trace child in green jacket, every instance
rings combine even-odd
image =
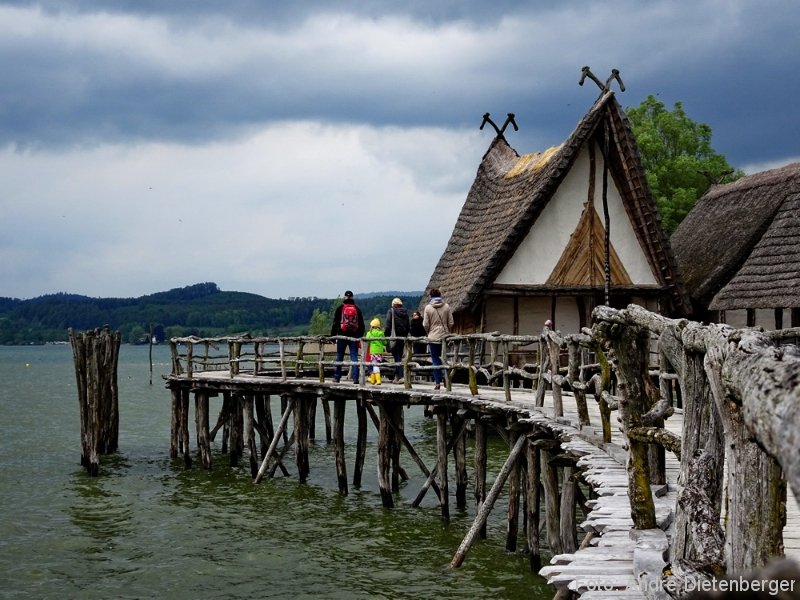
[[[372,371],[368,378],[369,382],[376,385],[381,385],[380,363],[383,359],[383,354],[386,350],[386,343],[384,339],[384,333],[381,327],[381,323],[378,318],[374,318],[370,324],[370,329],[366,335],[368,346],[369,359],[372,364]]]

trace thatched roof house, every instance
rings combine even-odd
[[[800,325],[800,192],[800,163],[793,163],[783,167],[754,174],[725,185],[714,186],[700,199],[673,234],[671,241],[688,292],[700,318],[729,323],[736,326],[760,326],[769,329]]]
[[[575,331],[588,323],[591,308],[604,301],[605,273],[604,167],[608,167],[606,195],[610,226],[609,261],[612,305],[636,302],[666,312],[683,314],[691,309],[680,282],[670,246],[646,183],[637,148],[628,120],[612,91],[602,94],[563,144],[542,152],[520,156],[500,134],[493,140],[482,161],[448,243],[430,279],[428,287],[439,287],[454,310],[457,332],[498,331],[505,333],[531,333],[540,331],[544,320],[550,318],[561,331]],[[608,135],[608,161],[602,151]]]

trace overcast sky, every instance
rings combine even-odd
[[[26,298],[60,291],[100,297],[138,296],[201,282],[215,281],[221,288],[276,297],[341,295],[345,291],[422,290],[442,252],[493,132],[479,129],[485,111],[500,125],[512,111],[521,130],[505,135],[519,153],[540,151],[565,140],[599,94],[592,82],[578,87],[581,67],[587,64],[603,81],[617,67],[627,88],[618,98],[623,107],[636,106],[650,93],[670,107],[679,100],[690,118],[712,126],[712,145],[734,165],[750,173],[799,160],[800,1],[773,0],[444,1],[276,1],[54,0],[0,3],[0,296]]]

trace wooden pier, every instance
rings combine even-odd
[[[286,459],[292,449],[300,481],[308,477],[308,443],[318,403],[325,410],[326,436],[334,445],[340,494],[361,483],[369,422],[378,429],[378,479],[383,507],[392,508],[399,481],[408,476],[400,463],[401,453],[410,457],[426,477],[414,502],[417,506],[430,488],[437,495],[443,519],[449,519],[451,495],[460,508],[466,507],[468,475],[465,434],[474,435],[473,484],[476,519],[450,563],[458,568],[479,536],[500,490],[508,494],[507,551],[528,550],[532,566],[553,585],[556,598],[677,598],[692,578],[708,580],[760,568],[778,556],[800,557],[800,518],[794,498],[799,480],[795,461],[800,402],[800,357],[793,347],[779,345],[784,336],[669,320],[634,306],[624,311],[597,308],[593,330],[566,336],[545,330],[541,336],[454,336],[444,341],[445,387],[438,391],[425,379],[433,368],[411,353],[414,340],[409,337],[403,363],[406,378],[400,383],[379,386],[332,382],[331,338],[173,338],[173,371],[166,381],[173,403],[171,454],[192,465],[189,430],[190,397],[194,394],[197,455],[205,468],[211,467],[211,441],[221,429],[223,446],[233,464],[246,454],[256,483],[280,470],[288,474]],[[425,465],[403,432],[403,408],[422,405],[437,423],[437,463]],[[487,474],[486,437],[494,429],[508,442],[509,454],[495,478]],[[358,413],[357,451],[351,478],[344,460],[344,415],[349,406]],[[792,433],[783,433],[773,415],[752,404],[754,397],[764,395]],[[208,398],[222,396],[222,409],[212,427]],[[744,477],[757,477],[758,499],[741,487]],[[551,563],[541,567],[541,532],[552,554]],[[280,422],[272,423],[270,398],[281,398]],[[514,364],[509,357],[522,352],[535,358],[530,364]],[[365,382],[365,361],[355,364]],[[747,518],[748,511],[757,511],[757,519]]]

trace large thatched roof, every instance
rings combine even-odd
[[[491,285],[527,234],[573,165],[582,147],[602,132],[604,122],[609,124],[610,138],[609,167],[642,248],[661,286],[670,293],[673,305],[680,312],[690,311],[688,299],[680,283],[668,239],[660,224],[660,219],[646,183],[638,152],[628,121],[613,92],[607,92],[599,98],[563,144],[544,152],[521,157],[501,135],[495,138],[484,156],[448,243],[430,279],[428,287],[440,287],[455,312],[475,309],[483,292]]]
[[[696,307],[714,310],[728,310],[744,308],[784,308],[800,306],[800,163],[793,163],[781,168],[762,172],[742,178],[731,184],[714,186],[701,198],[680,225],[671,238],[673,248],[687,288]]]

